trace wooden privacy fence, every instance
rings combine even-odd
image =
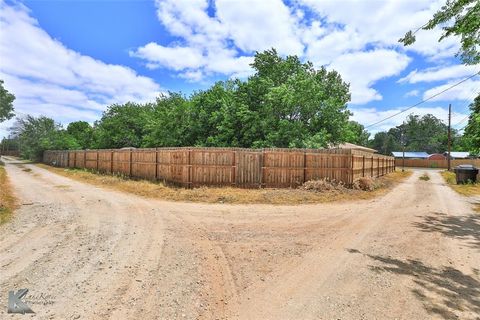
[[[19,157],[20,155],[20,154],[19,150],[0,150],[0,156],[12,156]]]
[[[418,159],[405,159],[405,167],[414,167],[437,168],[448,168],[448,160],[440,160]],[[461,164],[471,164],[477,167],[480,167],[480,159],[460,159],[458,160],[451,160],[451,167],[453,168]],[[396,158],[395,161],[397,167],[403,167],[403,160],[400,158]]]
[[[394,158],[355,150],[345,149],[254,149],[228,148],[172,148],[138,149],[126,149],[53,151],[45,151],[43,157],[44,163],[60,167],[85,168],[101,172],[158,181],[190,187],[206,185],[215,186],[234,186],[244,188],[276,188],[295,187],[306,181],[327,178],[350,184],[362,177],[378,177],[393,171],[395,167]]]

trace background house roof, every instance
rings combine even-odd
[[[450,154],[451,158],[468,158],[470,154],[469,152],[459,152],[451,151]],[[448,154],[448,152],[445,152],[444,155],[447,156]]]
[[[370,148],[354,144],[350,143],[344,143],[339,145],[335,148],[344,149],[349,149],[360,150],[366,152],[374,153],[378,151],[377,150]]]
[[[428,158],[429,156],[429,154],[425,152],[405,152],[405,158]],[[403,152],[399,151],[400,152],[392,152],[392,155],[395,157],[402,158],[403,156]]]

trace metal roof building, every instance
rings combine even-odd
[[[470,153],[468,152],[457,152],[451,151],[450,154],[450,158],[453,159],[466,159],[470,157]],[[448,156],[448,152],[445,152],[444,154],[447,158]]]
[[[429,156],[429,154],[425,152],[407,152],[406,150],[405,154],[405,158],[407,158],[414,159],[412,158],[421,159],[427,159]],[[392,155],[396,158],[403,158],[403,152],[401,151],[399,152],[392,152]]]
[[[336,147],[336,148],[343,149],[350,149],[362,151],[372,153],[376,153],[377,151],[377,150],[370,148],[354,144],[350,143],[344,143],[337,146]]]

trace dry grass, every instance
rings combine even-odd
[[[470,184],[463,184],[457,185],[456,182],[456,178],[455,173],[447,171],[442,171],[441,174],[448,185],[451,187],[460,194],[467,196],[479,196],[480,194],[480,183],[473,184],[469,183]]]
[[[5,169],[0,165],[0,224],[4,223],[10,219],[14,209],[16,208],[16,200],[13,195],[12,188],[9,182]]]
[[[145,197],[173,201],[215,203],[248,204],[300,204],[365,199],[369,199],[384,194],[412,173],[398,171],[378,179],[379,187],[372,191],[354,190],[350,189],[325,191],[319,192],[302,189],[244,189],[228,187],[219,188],[211,187],[205,187],[190,189],[178,188],[143,180],[131,180],[116,176],[97,174],[85,170],[57,168],[41,164],[36,164],[40,167],[60,175],[79,181],[88,183]]]

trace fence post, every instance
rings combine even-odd
[[[306,156],[307,158],[306,154],[306,150],[304,150],[304,157],[303,168],[304,166],[303,175],[303,183],[307,182],[306,181],[307,173],[307,167]]]
[[[236,152],[238,151],[234,150],[233,149],[232,156],[232,185],[236,185]]]
[[[263,147],[262,149],[260,161],[260,188],[263,188],[264,186],[264,161],[265,151]]]
[[[351,172],[350,184],[353,185],[354,179],[354,157],[355,157],[353,153],[351,156],[351,163],[350,174]]]
[[[377,177],[381,176],[380,175],[380,158],[377,158]]]
[[[100,151],[96,150],[96,170],[98,173],[99,165],[99,152]]]
[[[155,181],[159,180],[158,179],[158,148],[155,148]]]
[[[187,166],[188,170],[187,187],[190,188],[191,188],[193,183],[192,184],[191,173],[192,169],[191,162],[191,149],[188,149],[188,159]]]
[[[112,149],[110,157],[110,173],[113,174],[113,162],[114,156],[114,152]]]
[[[130,148],[129,159],[129,175],[131,178],[132,174],[132,158],[133,152],[132,148]]]
[[[362,177],[365,177],[365,157],[363,154],[362,159]]]
[[[83,168],[84,168],[88,167],[86,165],[86,150],[84,150],[84,157]]]
[[[372,158],[372,167],[370,169],[371,172],[370,177],[373,178],[373,155]]]

